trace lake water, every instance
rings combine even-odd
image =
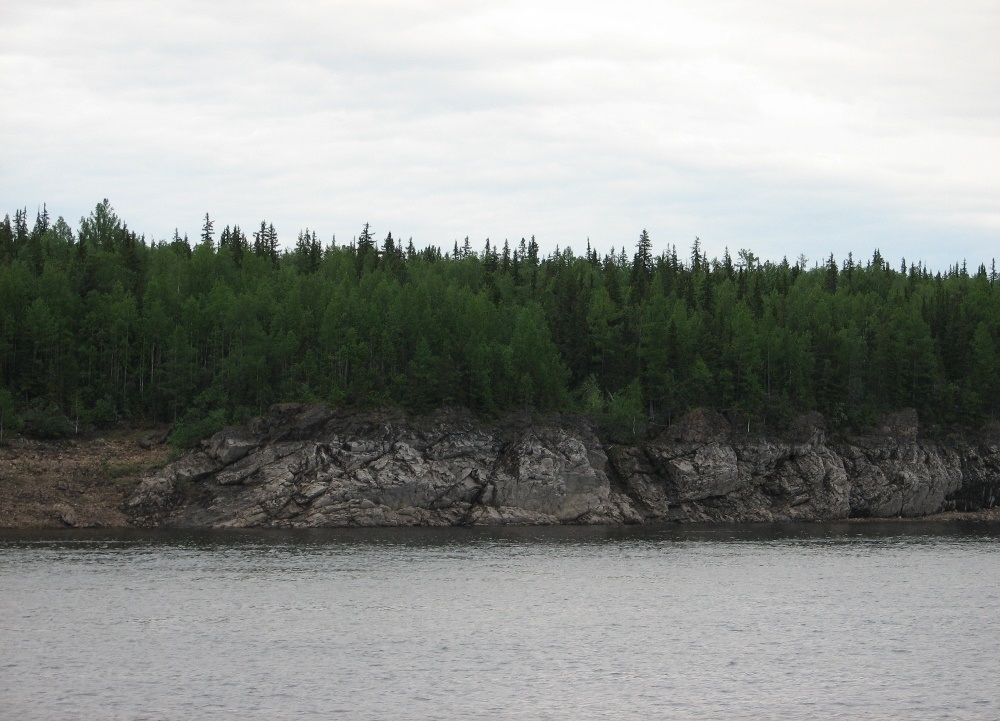
[[[892,523],[759,526],[685,526],[612,528],[348,530],[281,532],[0,532],[0,719],[498,719],[997,719],[1000,666],[1000,526],[994,524]]]

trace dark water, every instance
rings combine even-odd
[[[5,719],[704,719],[1000,719],[1000,525],[894,524],[782,526],[286,532],[37,532],[0,534],[0,718]]]

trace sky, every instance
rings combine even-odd
[[[105,197],[131,229],[159,241],[178,231],[197,237],[206,211],[217,225],[238,224],[247,231],[271,221],[286,246],[307,226],[326,241],[348,242],[368,222],[375,233],[448,248],[468,235],[474,248],[535,235],[543,250],[633,248],[646,228],[658,253],[674,243],[684,256],[697,235],[710,257],[747,248],[765,259],[870,257],[875,248],[896,265],[902,257],[942,269],[964,259],[975,266],[1000,252],[1000,0],[752,0],[572,2],[459,0],[259,1],[2,0],[0,15],[0,213],[26,207],[31,221],[41,204],[74,226]]]

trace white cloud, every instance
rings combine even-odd
[[[876,245],[945,265],[956,255],[987,259],[1000,228],[996,199],[1000,197],[1000,54],[1000,8],[991,0],[965,0],[945,6],[928,2],[681,2],[677,3],[403,2],[55,2],[11,0],[4,7],[5,44],[0,54],[0,137],[6,150],[0,185],[3,210],[44,202],[73,221],[107,195],[131,226],[162,238],[178,225],[194,234],[206,209],[222,224],[273,220],[287,240],[305,225],[343,238],[369,219],[378,230],[449,246],[455,238],[518,238],[535,232],[544,246],[632,244],[644,226],[660,246],[701,236],[710,252],[744,246],[775,257],[870,251]]]

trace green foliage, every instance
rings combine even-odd
[[[24,414],[24,429],[27,434],[37,438],[46,439],[58,439],[70,436],[74,429],[70,421],[57,405],[42,399],[35,399]]]
[[[24,425],[17,413],[12,395],[7,389],[0,388],[0,443],[4,440],[5,436],[9,437],[19,432]]]
[[[995,417],[1000,367],[1000,283],[982,267],[973,277],[959,265],[937,275],[918,265],[894,270],[877,252],[864,264],[830,258],[817,265],[762,262],[747,249],[719,261],[708,258],[697,239],[689,254],[671,246],[657,256],[649,233],[640,233],[634,255],[622,248],[601,257],[590,246],[582,258],[567,249],[542,257],[537,240],[488,244],[480,254],[467,239],[446,255],[433,246],[420,251],[388,234],[380,244],[367,224],[352,244],[323,246],[314,230],[301,231],[293,247],[282,253],[274,225],[262,221],[250,240],[238,226],[226,226],[216,238],[215,223],[207,214],[195,247],[178,232],[171,240],[150,243],[127,228],[106,199],[73,231],[61,217],[52,223],[45,208],[30,229],[25,209],[0,221],[0,379],[10,398],[0,411],[6,433],[23,421],[31,432],[59,435],[69,432],[66,414],[86,426],[137,417],[176,422],[176,444],[189,445],[227,421],[260,413],[273,402],[297,400],[368,406],[394,404],[416,411],[457,404],[486,415],[511,409],[583,410],[621,438],[639,433],[647,421],[659,425],[698,405],[779,424],[804,411],[819,410],[834,424],[863,425],[884,412],[913,405],[929,424],[981,423]]]
[[[196,446],[201,440],[214,434],[223,428],[227,422],[227,415],[224,409],[216,409],[209,412],[204,411],[199,408],[190,408],[175,425],[170,434],[169,441],[176,448],[188,448]]]
[[[603,414],[605,405],[603,395],[598,383],[594,375],[590,375],[581,385],[576,393],[579,412],[592,417],[596,418]]]
[[[617,394],[611,394],[601,413],[597,415],[598,422],[611,438],[620,442],[630,443],[636,441],[644,432],[647,419],[644,409],[641,387],[638,380],[635,380]]]
[[[115,422],[118,418],[117,409],[113,398],[109,396],[105,396],[97,401],[91,413],[88,414],[88,421],[96,425],[107,425]]]

